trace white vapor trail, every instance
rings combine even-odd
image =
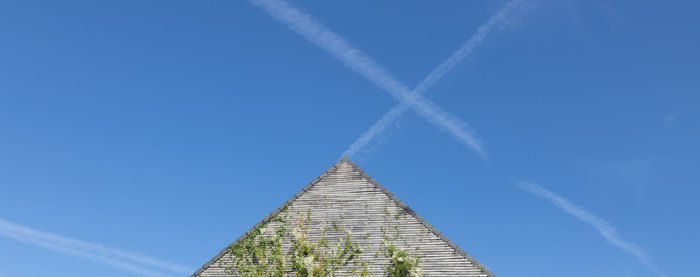
[[[391,94],[399,103],[360,136],[343,154],[349,156],[356,153],[376,136],[382,133],[407,110],[411,109],[485,158],[485,149],[476,137],[473,130],[463,121],[446,112],[422,95],[480,45],[494,28],[508,23],[509,17],[523,8],[526,0],[512,0],[478,29],[473,36],[444,62],[436,68],[415,88],[411,90],[395,78],[383,67],[368,56],[306,13],[283,0],[249,0],[255,5],[263,9],[275,19],[283,23],[309,41],[330,54],[343,64],[370,81],[375,85]],[[620,237],[617,231],[611,224],[572,202],[534,183],[517,183],[520,188],[539,197],[546,199],[562,210],[596,229],[610,244],[634,256],[653,272],[661,276],[667,276],[654,266],[647,253],[639,246]]]
[[[410,89],[401,83],[395,78],[383,67],[377,63],[364,53],[314,19],[308,14],[301,11],[283,0],[250,0],[253,4],[259,6],[277,20],[285,24],[291,29],[299,34],[340,61],[345,65],[389,93],[400,102],[416,112],[433,124],[450,134],[462,143],[466,145],[483,157],[485,157],[485,151],[481,143],[475,136],[474,132],[465,122],[443,110],[432,102],[416,93],[412,93]]]
[[[424,79],[414,89],[411,93],[420,95],[432,87],[438,81],[455,67],[460,62],[473,52],[484,40],[487,36],[494,28],[507,24],[509,22],[509,17],[521,10],[525,7],[524,0],[511,0],[487,21],[478,28],[476,33],[446,60],[436,68]],[[358,152],[365,146],[375,137],[382,134],[402,115],[406,112],[409,108],[405,102],[401,102],[386,113],[346,149],[341,156],[352,156]]]
[[[547,200],[565,212],[590,225],[598,231],[610,244],[636,257],[649,269],[660,276],[668,276],[654,266],[648,254],[639,246],[631,242],[625,240],[620,237],[617,231],[610,223],[578,205],[534,183],[524,182],[519,182],[518,187],[536,196],[543,198]]]
[[[32,244],[57,252],[74,256],[102,263],[143,276],[154,277],[166,277],[171,276],[145,267],[149,266],[172,272],[179,273],[189,273],[194,272],[194,269],[142,255],[131,253],[116,249],[108,248],[98,244],[90,243],[54,234],[40,231],[24,226],[0,219],[0,235],[20,242]]]

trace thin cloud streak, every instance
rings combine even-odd
[[[411,94],[421,95],[428,90],[443,77],[447,74],[458,64],[479,47],[491,31],[497,27],[502,27],[513,21],[511,17],[525,9],[524,0],[511,0],[487,21],[478,28],[476,33],[468,40],[446,60],[437,67],[424,79],[414,89]],[[356,154],[361,150],[375,137],[381,135],[400,117],[409,109],[406,103],[402,102],[394,107],[385,114],[366,131],[345,150],[342,156],[352,156]]]
[[[467,123],[443,110],[434,103],[418,94],[414,93],[390,74],[387,70],[361,51],[314,19],[308,14],[281,0],[250,0],[253,4],[260,7],[277,20],[285,24],[291,29],[330,54],[342,63],[390,94],[396,99],[444,131],[448,132],[459,141],[469,147],[483,157],[485,157],[485,151],[481,143],[476,137],[473,130],[469,127]]]
[[[408,109],[407,105],[402,104],[398,104],[392,108],[386,113],[367,130],[359,137],[345,150],[341,156],[346,156],[351,157],[359,152],[376,137],[385,133],[390,126],[398,120]]]
[[[534,183],[526,182],[521,182],[517,184],[519,188],[536,196],[543,198],[547,200],[565,212],[590,225],[594,228],[605,238],[607,242],[620,249],[636,257],[648,268],[659,276],[668,276],[654,266],[648,254],[639,246],[620,237],[616,229],[610,223],[578,205]]]
[[[155,270],[149,269],[143,266],[149,266],[158,268],[172,272],[187,273],[192,273],[194,269],[142,255],[131,253],[116,249],[108,248],[102,245],[90,243],[54,234],[40,231],[24,226],[0,219],[0,235],[21,242],[31,244],[57,252],[102,263],[143,276],[154,277],[166,277],[171,276]]]

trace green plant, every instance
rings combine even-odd
[[[419,258],[409,256],[405,250],[399,250],[391,243],[387,248],[387,255],[390,259],[389,265],[387,268],[388,276],[393,277],[421,277],[421,271],[419,265],[420,261]]]
[[[307,236],[309,225],[311,222],[309,212],[309,217],[305,218],[301,215],[293,232],[294,235],[292,259],[292,267],[296,273],[296,276],[305,277],[322,277],[331,276],[344,265],[353,262],[357,265],[358,255],[362,253],[361,248],[357,244],[352,241],[349,233],[346,234],[344,243],[340,243],[333,249],[329,248],[328,242],[326,238],[326,231],[324,230],[322,238],[316,243],[311,242]],[[335,225],[337,231],[339,227]]]
[[[373,234],[365,233],[359,235],[359,242],[354,242],[350,233],[339,219],[326,219],[321,226],[321,237],[315,242],[310,239],[308,235],[312,220],[312,214],[310,209],[305,213],[297,212],[297,221],[286,221],[287,207],[284,207],[281,212],[272,217],[229,248],[230,259],[224,261],[226,274],[244,277],[282,277],[289,274],[300,277],[315,277],[352,276],[366,277],[370,275],[370,265],[362,259],[363,250],[360,243],[366,243]],[[385,206],[386,225],[379,225],[383,241],[373,258],[384,255],[390,259],[383,276],[396,277],[421,277],[420,259],[395,246],[398,242],[403,240],[399,233],[399,225],[392,220],[397,220],[398,214],[393,216]],[[328,243],[328,232],[332,233],[333,242]],[[403,246],[413,249],[411,245]]]
[[[230,247],[229,251],[233,259],[231,264],[227,264],[225,271],[228,275],[233,275],[237,274],[243,277],[283,277],[286,268],[282,250],[282,239],[285,237],[286,229],[284,225],[285,219],[279,215],[274,216],[244,237],[244,238]],[[267,234],[269,228],[267,228],[271,222],[278,222],[281,224],[274,229],[274,234]],[[287,207],[283,207],[282,211],[286,211]]]

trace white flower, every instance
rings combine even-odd
[[[302,262],[307,269],[308,269],[312,268],[313,264],[314,258],[313,256],[309,256],[304,258],[303,258]]]
[[[412,267],[410,274],[411,276],[416,277],[420,277],[422,276],[421,269],[421,268],[417,266],[413,268]]]
[[[293,237],[294,235],[295,240],[300,240],[302,238],[303,234],[299,228],[294,228],[293,233]]]

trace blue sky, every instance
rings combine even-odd
[[[332,164],[364,132],[398,102],[391,95],[254,4],[244,1],[60,1],[5,1],[0,4],[0,218],[0,226],[21,226],[90,243],[80,247],[97,251],[94,244],[148,256],[196,269]],[[411,109],[351,158],[498,276],[660,276],[641,259],[604,238],[593,226],[522,186],[523,182],[534,183],[614,226],[619,237],[640,247],[660,273],[670,276],[700,276],[695,260],[700,254],[699,149],[693,141],[700,141],[700,18],[695,14],[700,5],[693,1],[538,1],[526,1],[523,11],[494,28],[475,50],[425,92],[424,97],[471,127],[484,149],[483,157]],[[395,78],[411,89],[462,45],[508,2],[506,1],[290,1],[392,73]],[[141,276],[105,262],[55,251],[6,235],[0,237],[0,276]],[[186,276],[169,266],[144,266],[171,276]]]

